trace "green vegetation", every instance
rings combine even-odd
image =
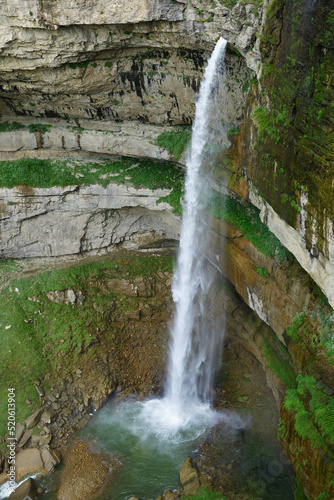
[[[321,347],[328,358],[329,364],[334,364],[334,348],[333,344],[334,336],[334,312],[327,299],[318,286],[313,293],[313,298],[308,307],[294,318],[291,325],[286,329],[286,333],[295,343],[302,342],[307,345],[309,349],[317,351]]]
[[[290,123],[286,111],[285,106],[282,106],[275,119],[275,112],[270,110],[266,107],[259,106],[252,111],[251,117],[258,129],[258,137],[259,141],[264,142],[269,138],[275,141],[276,144],[278,144],[286,133],[286,126]],[[281,130],[280,125],[282,128]]]
[[[126,158],[116,161],[108,160],[91,163],[76,161],[57,161],[25,158],[14,161],[6,161],[0,162],[0,187],[12,188],[19,185],[25,185],[33,187],[46,187],[76,185],[80,184],[89,185],[96,183],[105,187],[111,182],[119,184],[131,184],[136,188],[145,187],[153,190],[159,188],[172,190],[168,196],[160,198],[158,202],[166,201],[172,204],[175,213],[181,213],[181,194],[183,179],[183,172],[174,165],[167,162],[156,162]]]
[[[13,259],[0,259],[0,285],[1,285],[7,281],[9,275],[12,275],[20,271],[23,268]]]
[[[70,63],[69,66],[72,69],[83,68],[87,68],[90,63],[94,63],[93,62],[92,60],[87,60],[89,61],[85,61],[74,63]],[[96,33],[95,36],[98,36]]]
[[[174,160],[179,160],[183,151],[185,150],[191,138],[191,127],[187,126],[179,127],[174,131],[166,131],[160,134],[155,141],[155,145],[162,147],[168,150],[173,156]]]
[[[324,440],[321,436],[313,422],[312,417],[310,412],[306,410],[298,394],[298,389],[288,389],[286,392],[283,404],[283,407],[290,412],[294,414],[295,422],[295,429],[298,435],[303,439],[309,439],[311,443],[314,448],[326,448],[326,444]]]
[[[10,123],[6,121],[7,122],[0,123],[0,132],[9,132],[27,128],[31,133],[40,132],[43,134],[46,132],[50,131],[50,130],[52,126],[51,125],[41,124],[29,124],[28,126],[24,126],[26,125],[15,122],[15,121]]]
[[[301,312],[303,313],[298,314],[293,320],[291,325],[287,327],[286,332],[289,337],[295,342],[299,342],[301,339],[299,335],[298,336],[298,331],[301,327],[303,325],[305,316],[305,312]]]
[[[309,409],[312,414],[313,420],[323,436],[327,437],[328,441],[331,445],[334,445],[334,400],[332,397],[328,397],[326,394],[316,387],[317,382],[313,377],[300,375],[297,377],[298,385],[298,392],[299,396],[304,397],[311,398],[309,402]]]
[[[288,435],[286,427],[282,419],[280,418],[279,422],[279,426],[277,434],[279,439],[285,439],[287,436]]]
[[[284,193],[282,194],[281,195],[281,199],[283,204],[287,203],[287,201],[289,201],[292,208],[299,212],[303,211],[302,210],[302,207],[293,200],[290,196],[285,193]],[[283,173],[284,171],[285,170],[281,168],[279,173]],[[276,175],[274,176],[277,176],[277,172]]]
[[[329,498],[328,493],[326,492],[324,492],[322,493],[315,498],[315,500],[325,500]]]
[[[314,377],[298,375],[297,380],[297,388],[287,390],[284,400],[283,405],[285,409],[294,414],[296,432],[301,438],[310,440],[314,448],[322,448],[326,449],[334,444],[334,400],[316,387],[317,383]]]
[[[240,127],[232,126],[234,127],[232,127],[227,131],[227,135],[229,136],[237,134],[241,133],[240,132]]]
[[[224,496],[220,493],[213,491],[209,490],[209,488],[205,487],[206,488],[201,488],[193,495],[184,495],[182,496],[182,500],[227,500],[225,496]]]
[[[250,204],[240,201],[235,198],[228,197],[214,191],[212,191],[211,195],[207,201],[207,211],[214,217],[230,223],[241,230],[245,238],[249,240],[259,251],[271,258],[275,258],[280,262],[284,260],[288,255],[288,251],[283,247],[278,239],[261,221],[259,215],[259,210]]]
[[[3,287],[0,296],[0,329],[1,333],[0,354],[1,359],[0,412],[0,435],[4,435],[6,427],[7,387],[17,387],[17,421],[22,422],[32,411],[32,407],[23,402],[28,397],[36,407],[38,394],[34,386],[36,380],[41,380],[45,390],[49,390],[44,377],[48,374],[50,386],[53,378],[58,380],[67,373],[75,370],[75,364],[81,351],[92,350],[99,348],[90,345],[99,330],[105,336],[112,331],[112,327],[106,322],[106,317],[117,308],[131,307],[135,311],[138,298],[129,298],[119,302],[119,296],[107,287],[101,287],[101,279],[124,278],[129,280],[139,277],[151,276],[158,272],[172,271],[172,259],[168,257],[144,256],[133,255],[128,257],[100,259],[71,267],[36,273],[27,276],[23,273],[8,281]],[[20,270],[13,261],[0,260],[0,274],[11,272]],[[67,290],[72,290],[78,299],[75,306],[64,298]],[[51,294],[56,291],[61,292],[64,300],[53,302]]]
[[[227,7],[227,8],[231,9],[237,4],[237,0],[219,0],[221,4]]]
[[[304,493],[302,486],[298,478],[299,477],[296,477],[295,482],[296,482],[296,486],[294,492],[294,500],[308,500],[308,498]]]
[[[258,274],[263,277],[265,278],[269,278],[270,276],[269,272],[265,268],[261,267],[254,267],[254,269],[257,273]]]
[[[232,9],[237,3],[242,4],[252,4],[256,6],[260,6],[263,4],[263,0],[219,0],[220,3],[230,9]]]
[[[263,344],[263,354],[267,361],[267,365],[270,370],[280,379],[287,388],[291,389],[296,387],[296,381],[295,374],[288,360],[289,360],[290,356],[287,350],[283,344],[279,344],[280,351],[281,352],[277,353],[270,344],[268,340],[265,340]],[[278,338],[275,342],[279,343]]]
[[[9,132],[24,128],[24,125],[21,124],[16,122],[15,121],[10,123],[6,121],[7,122],[4,122],[0,123],[0,132]]]
[[[329,305],[327,297],[322,292],[318,286],[314,294],[314,302],[310,305],[308,313],[311,321],[319,325],[319,330],[320,334],[318,339],[316,345],[324,348],[331,364],[334,364],[334,313],[333,308]]]
[[[43,134],[50,131],[51,127],[52,127],[51,125],[41,124],[31,124],[27,126],[29,127],[28,128],[31,133],[40,132]]]

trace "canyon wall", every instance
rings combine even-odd
[[[238,2],[231,0],[157,0],[153,1],[55,0],[0,0],[0,127],[0,159],[7,162],[3,169],[19,168],[21,158],[113,160],[117,157],[149,158],[160,163],[167,160],[183,167],[186,153],[179,154],[158,139],[164,133],[179,133],[192,123],[196,98],[205,65],[219,34],[228,39],[225,78],[220,70],[217,116],[212,125],[215,155],[208,157],[207,171],[215,197],[208,204],[207,214],[201,221],[210,247],[203,250],[209,262],[227,279],[225,308],[230,332],[236,333],[242,344],[261,362],[281,413],[279,437],[309,498],[330,498],[333,493],[333,369],[334,243],[333,220],[333,5],[329,1],[281,0]],[[172,204],[158,201],[169,196],[172,189],[114,184],[111,178],[108,186],[74,184],[70,186],[8,186],[4,182],[0,191],[1,257],[54,257],[106,253],[118,247],[147,250],[177,245],[180,217],[172,213]]]

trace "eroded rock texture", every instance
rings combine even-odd
[[[157,203],[158,198],[170,192],[166,190],[156,190],[138,189],[112,184],[106,188],[96,185],[86,187],[80,186],[71,186],[64,188],[34,189],[23,185],[14,190],[0,189],[0,198],[3,202],[0,206],[1,214],[0,232],[1,238],[1,253],[3,257],[25,258],[32,257],[55,257],[85,253],[105,253],[120,246],[129,249],[175,246],[179,238],[179,219],[169,212],[170,206],[166,203]]]
[[[0,39],[2,62],[0,81],[3,113],[12,112],[21,115],[49,118],[56,117],[75,120],[88,119],[116,121],[135,120],[160,124],[169,123],[191,123],[194,111],[194,101],[205,62],[213,47],[214,41],[223,28],[239,51],[247,55],[248,65],[255,69],[258,61],[254,52],[255,34],[260,22],[261,10],[251,4],[234,8],[233,13],[218,2],[174,2],[170,0],[140,1],[135,3],[123,0],[115,3],[80,1],[65,2],[61,0],[46,2],[8,2],[4,0],[0,5],[1,28]],[[236,95],[235,103],[240,104],[241,85]],[[233,59],[242,64],[244,60],[235,53]],[[240,76],[238,68],[233,74]]]

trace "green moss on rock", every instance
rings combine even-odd
[[[156,146],[162,147],[168,150],[176,161],[180,159],[181,155],[188,145],[191,139],[191,127],[187,126],[179,127],[174,130],[162,132],[157,138],[155,142]]]
[[[280,343],[277,338],[277,345],[279,345],[279,349],[275,350],[270,344],[268,340],[264,341],[263,346],[263,354],[267,361],[267,365],[270,370],[277,376],[286,387],[290,389],[296,387],[296,380],[294,371],[290,364],[291,360],[290,356],[287,350],[284,345]]]
[[[206,209],[210,215],[221,220],[226,221],[242,231],[243,235],[247,239],[261,252],[268,257],[277,259],[281,263],[289,254],[287,250],[283,247],[278,239],[267,227],[260,219],[258,209],[252,205],[242,200],[223,195],[217,192],[212,191],[206,203]]]

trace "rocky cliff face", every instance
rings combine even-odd
[[[243,1],[225,0],[156,0],[152,1],[56,0],[0,0],[0,122],[16,122],[20,124],[0,133],[0,160],[14,161],[24,158],[107,158],[122,156],[171,160],[184,166],[184,155],[176,154],[175,146],[157,140],[162,132],[170,133],[192,123],[196,96],[207,59],[220,33],[227,39],[225,91],[221,92],[217,106],[221,112],[213,126],[217,138],[215,159],[208,161],[208,175],[212,178],[213,198],[208,204],[208,214],[201,222],[210,245],[205,256],[229,281],[225,306],[229,328],[262,364],[281,412],[280,439],[310,499],[333,495],[333,401],[334,377],[332,367],[334,284],[333,181],[333,7],[332,2],[300,0]],[[171,213],[170,190],[115,186],[111,179],[107,188],[91,184],[66,187],[3,187],[1,191],[1,256],[6,257],[44,257],[106,252],[118,247],[149,249],[177,243],[179,219]],[[222,71],[219,86],[223,89]]]
[[[261,208],[263,220],[278,236],[322,289],[334,306],[333,288],[333,241],[333,151],[332,144],[333,116],[331,105],[333,98],[333,12],[331,2],[318,3],[299,1],[295,2],[273,2],[268,11],[268,19],[261,38],[262,69],[261,85],[266,97],[256,88],[247,103],[247,115],[245,121],[245,144],[250,145],[245,148],[241,160],[245,175],[251,182],[251,201]]]
[[[223,28],[239,52],[247,55],[248,65],[254,69],[258,62],[255,49],[255,34],[260,22],[262,9],[252,5],[236,6],[233,13],[219,2],[175,2],[171,0],[148,2],[144,0],[136,3],[121,1],[106,5],[104,1],[96,2],[91,1],[21,2],[14,3],[3,0],[0,5],[0,17],[1,21],[0,46],[2,61],[0,84],[4,114],[8,110],[16,114],[47,118],[58,117],[74,120],[88,119],[115,121],[134,120],[159,124],[191,123],[194,110],[194,102],[204,64],[213,47],[214,40]],[[244,64],[244,59],[235,53],[228,65],[236,79],[241,79],[239,66]],[[236,107],[241,114],[239,87],[231,113]]]
[[[152,191],[114,185],[104,188],[95,184],[88,187],[72,186],[65,188],[34,189],[22,186],[12,190],[4,189],[0,190],[2,217],[0,229],[1,241],[1,253],[3,257],[21,258],[70,256],[82,254],[99,254],[108,252],[120,247],[131,249],[176,246],[179,238],[179,221],[170,211],[170,206],[166,203],[157,204],[157,199],[170,193],[166,190],[158,190]]]

